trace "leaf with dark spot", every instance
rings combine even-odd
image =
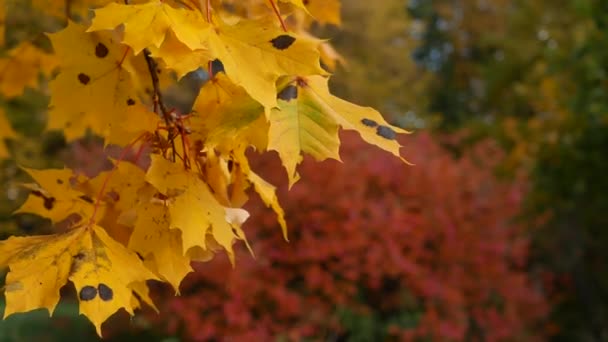
[[[290,85],[285,88],[278,94],[277,98],[285,101],[289,101],[293,99],[296,99],[298,95],[298,91],[297,87],[293,85]]]
[[[131,99],[133,98],[128,98],[127,103],[128,107],[129,106],[135,105],[135,100]]]
[[[109,52],[108,48],[102,43],[101,42],[97,44],[95,48],[95,55],[99,58],[103,58],[107,56]]]
[[[99,297],[104,301],[109,301],[113,299],[113,290],[105,284],[101,283],[98,285]]]
[[[224,72],[225,73],[224,65],[222,63],[219,59],[214,59],[211,63],[211,71],[212,75],[215,75],[220,72]]]
[[[61,185],[64,184],[64,181],[60,179],[58,179],[56,180],[57,184]]]
[[[79,73],[78,75],[78,79],[83,85],[87,85],[90,81],[90,77],[83,73]]]
[[[391,128],[387,126],[383,126],[381,125],[377,127],[377,134],[382,137],[389,140],[395,140],[396,138],[396,132]]]
[[[374,127],[378,126],[378,123],[376,121],[369,119],[365,118],[361,120],[361,123],[366,126],[370,127]]]
[[[85,286],[80,290],[79,295],[80,300],[86,301],[93,300],[97,295],[97,290],[95,287],[91,286]]]
[[[284,50],[288,48],[295,42],[296,38],[293,37],[285,34],[279,36],[275,38],[270,41],[272,43],[273,47],[280,50]]]
[[[82,200],[91,204],[95,203],[94,202],[89,196],[85,195],[81,195],[79,198]]]

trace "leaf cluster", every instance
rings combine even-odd
[[[297,167],[305,153],[318,160],[339,159],[339,128],[357,131],[362,139],[401,158],[396,134],[408,132],[387,123],[377,111],[341,100],[330,93],[328,85],[329,74],[320,64],[335,65],[335,57],[325,42],[305,32],[313,22],[339,23],[339,2],[266,1],[235,2],[231,1],[144,0],[121,2],[107,0],[67,1],[59,12],[54,1],[33,0],[30,5],[53,17],[65,16],[61,28],[47,35],[54,52],[50,53],[27,38],[8,50],[0,60],[0,93],[8,99],[21,95],[25,88],[40,88],[50,95],[46,129],[62,132],[69,143],[91,133],[101,137],[106,146],[121,146],[124,152],[111,162],[113,168],[90,178],[68,168],[39,170],[24,168],[34,181],[24,185],[31,193],[17,213],[35,213],[56,223],[67,222],[68,229],[51,235],[10,238],[0,243],[0,265],[9,267],[5,288],[6,304],[5,316],[44,307],[52,314],[60,298],[60,289],[69,281],[75,285],[81,313],[90,318],[101,336],[101,323],[121,308],[132,314],[143,302],[153,307],[146,281],[153,280],[168,282],[179,294],[179,285],[187,273],[192,272],[191,261],[207,261],[224,250],[234,265],[233,243],[243,241],[249,247],[242,225],[250,215],[242,207],[253,189],[274,212],[287,239],[286,223],[275,193],[275,187],[256,174],[249,165],[248,152],[278,151],[292,186],[299,179]],[[168,106],[163,95],[171,85],[190,73],[205,73],[209,79],[199,91],[192,109],[183,113]],[[1,138],[18,138],[0,112]],[[8,3],[0,14],[5,15],[23,5]],[[125,155],[133,150],[136,162],[126,162]],[[0,158],[9,152],[0,144]]]

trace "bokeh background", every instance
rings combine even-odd
[[[107,340],[190,341],[608,341],[608,157],[608,3],[602,0],[400,0],[342,1],[341,25],[318,25],[313,31],[331,42],[344,61],[337,66],[331,85],[336,94],[359,104],[377,107],[392,123],[416,132],[401,139],[404,156],[416,166],[405,166],[377,148],[364,145],[356,135],[343,134],[342,163],[305,161],[301,168],[302,180],[288,192],[286,177],[275,154],[255,159],[253,168],[278,185],[290,228],[290,243],[284,242],[273,215],[256,198],[247,206],[253,215],[245,226],[256,260],[240,245],[236,267],[232,268],[225,255],[197,266],[181,286],[181,296],[175,297],[169,287],[152,285],[160,313],[145,309],[130,320],[121,312],[104,327]],[[52,233],[49,223],[28,215],[11,215],[27,194],[16,183],[25,179],[17,165],[32,167],[73,167],[92,174],[107,166],[99,139],[91,136],[67,145],[59,132],[43,132],[47,99],[44,89],[27,89],[21,97],[0,95],[0,103],[20,138],[6,140],[12,157],[0,162],[0,234],[3,239],[13,234]],[[91,325],[81,317],[69,293],[52,319],[42,312],[15,315],[0,323],[0,341],[77,341],[97,339]],[[6,17],[6,45],[0,52],[2,58],[18,40],[53,24],[40,19],[26,4]],[[206,76],[200,73],[187,79],[178,90],[168,94],[176,106],[186,106],[193,96],[186,90],[204,82]],[[49,43],[42,37],[36,44],[46,49]]]

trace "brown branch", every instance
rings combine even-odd
[[[172,121],[169,112],[166,107],[164,103],[160,89],[160,84],[158,75],[157,70],[157,65],[155,60],[151,57],[151,53],[148,49],[144,49],[143,52],[148,68],[151,77],[153,89],[153,94],[154,110],[160,109],[162,115],[169,132],[171,125]],[[172,161],[175,162],[176,160],[176,154],[174,137],[170,137],[170,134],[168,134],[168,138],[170,138],[172,150]]]

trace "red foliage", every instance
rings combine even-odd
[[[301,167],[302,180],[287,194],[280,193],[290,227],[290,243],[284,242],[272,212],[255,201],[251,207],[252,215],[245,228],[257,257],[254,261],[242,248],[234,270],[224,257],[202,265],[183,284],[181,297],[166,298],[161,315],[163,321],[169,317],[168,331],[180,331],[189,340],[268,341],[280,335],[296,340],[306,337],[320,339],[342,331],[336,312],[337,307],[387,317],[407,310],[420,313],[419,320],[412,328],[389,326],[388,333],[398,340],[426,336],[436,340],[533,340],[543,338],[535,327],[547,312],[546,302],[533,286],[525,270],[529,242],[512,219],[518,212],[526,187],[524,179],[508,184],[501,183],[493,175],[492,170],[503,154],[490,142],[480,143],[463,157],[456,161],[426,134],[408,138],[405,154],[418,165],[409,167],[373,147],[368,147],[353,135],[344,135],[342,153],[344,164],[331,161],[318,164],[307,159]],[[285,183],[284,172],[276,160],[263,159],[254,167],[271,180]]]

